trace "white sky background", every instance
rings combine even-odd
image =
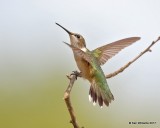
[[[0,86],[3,86],[5,80],[12,76],[16,70],[25,70],[26,75],[35,74],[38,72],[48,72],[52,67],[55,71],[58,65],[62,68],[65,64],[70,65],[69,69],[64,69],[68,72],[76,69],[71,50],[62,43],[63,40],[69,42],[69,37],[62,29],[55,25],[56,21],[71,31],[79,33],[85,37],[88,49],[93,49],[104,44],[120,39],[132,36],[140,36],[141,40],[132,46],[127,48],[117,56],[116,56],[106,64],[103,67],[104,72],[108,73],[117,69],[130,60],[138,54],[160,35],[160,0],[80,0],[34,0],[5,0],[0,2],[0,61],[1,59],[0,68],[1,72],[0,75],[3,80]],[[160,72],[160,41],[152,48],[152,52],[146,54],[120,75],[108,81],[111,87],[110,87],[117,100],[124,102],[131,98],[133,102],[129,102],[129,105],[138,104],[143,102],[147,107],[149,102],[150,107],[154,107],[150,104],[154,104],[155,114],[159,114],[157,110],[160,106],[160,78],[159,80]],[[119,98],[119,96],[123,96],[124,100]]]
[[[8,0],[4,1],[0,1],[0,28],[1,53],[2,51],[1,57],[5,56],[10,57],[16,54],[27,55],[40,54],[44,55],[44,50],[52,52],[53,50],[51,46],[55,47],[54,51],[59,54],[58,49],[65,47],[62,43],[58,43],[62,40],[69,41],[68,36],[53,23],[57,22],[61,24],[70,30],[80,33],[86,38],[87,45],[91,50],[98,46],[123,38],[133,36],[141,36],[142,38],[138,45],[134,45],[138,47],[133,50],[142,50],[143,46],[147,46],[151,41],[159,36],[159,25],[160,21],[159,10],[159,0],[138,1],[140,0],[125,0],[115,1],[117,0],[105,1],[101,0],[95,1],[77,1],[71,0],[67,1],[57,0],[58,1],[50,0],[46,1],[38,0],[27,1],[17,0]],[[158,51],[156,46],[154,52]],[[152,55],[153,58],[157,56]],[[129,53],[130,49],[126,52]]]

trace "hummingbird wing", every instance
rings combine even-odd
[[[91,63],[91,59],[90,55],[78,48],[65,42],[64,43],[70,47],[71,49],[72,47],[72,49],[76,55],[80,56],[81,57],[89,63]]]
[[[98,47],[98,48],[92,51],[92,52],[96,58],[97,58],[101,65],[105,64],[108,60],[109,59],[111,58],[124,48],[132,44],[140,39],[140,37],[129,37],[131,38],[127,38],[119,40],[103,46],[102,47]]]

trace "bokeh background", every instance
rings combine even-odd
[[[140,41],[127,48],[106,63],[102,68],[106,74],[113,72],[131,60],[143,50],[154,40],[160,35],[160,15],[159,0],[71,0],[0,0],[0,128],[73,128],[69,122],[70,118],[67,109],[63,100],[63,94],[68,84],[68,80],[65,75],[70,74],[73,70],[77,70],[71,50],[61,42],[64,41],[69,42],[69,38],[65,31],[55,25],[56,21],[70,30],[81,34],[86,38],[87,46],[91,50],[97,47],[111,42],[120,39],[133,36],[138,36],[142,37]],[[155,128],[160,127],[160,63],[160,42],[152,47],[152,53],[147,53],[122,73],[113,78],[107,80],[115,99],[110,106],[100,109],[98,105],[94,107],[88,100],[89,83],[87,81],[80,79],[77,80],[72,91],[72,100],[79,124],[88,128],[115,128],[120,127],[131,128],[129,127],[138,128]],[[129,122],[141,122],[156,122],[153,124],[147,124],[143,125],[133,124],[129,124]]]

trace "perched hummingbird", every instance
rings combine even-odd
[[[80,71],[81,75],[84,79],[87,79],[90,83],[91,84],[89,92],[89,98],[90,102],[91,100],[93,101],[93,105],[95,105],[98,100],[98,102],[100,107],[102,107],[104,103],[107,106],[109,106],[109,102],[110,104],[113,99],[114,101],[114,97],[112,94],[110,90],[104,74],[102,68],[101,70],[101,65],[105,64],[109,59],[115,55],[121,50],[126,47],[139,40],[141,38],[139,37],[133,37],[127,38],[120,40],[114,42],[97,48],[96,49],[91,51],[88,49],[86,47],[85,39],[79,34],[71,32],[59,24],[57,22],[56,24],[65,30],[69,35],[71,44],[65,43],[72,49],[74,56],[75,60]]]

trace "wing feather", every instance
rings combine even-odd
[[[105,64],[108,60],[114,56],[120,51],[124,48],[132,44],[140,39],[140,37],[129,37],[131,38],[127,38],[119,40],[109,44],[105,45],[94,50],[92,52],[97,58],[101,65]]]

